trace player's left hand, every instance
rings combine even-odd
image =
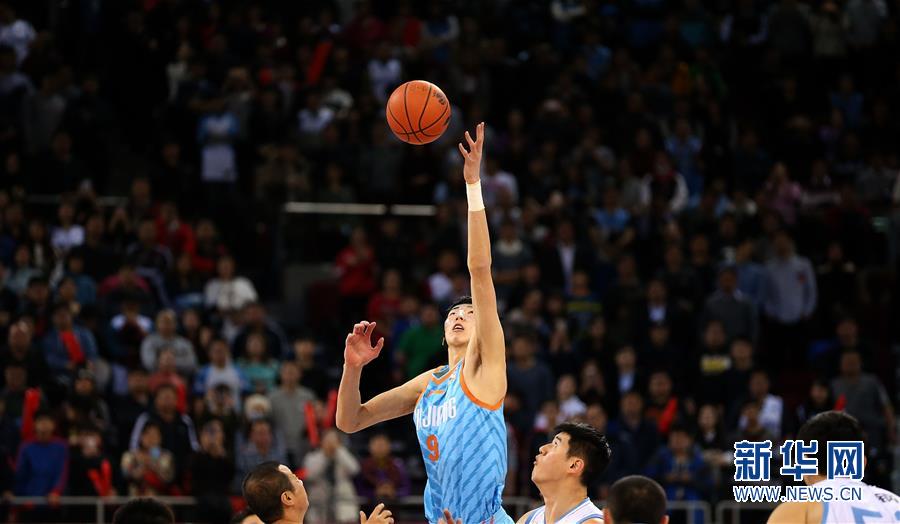
[[[465,131],[465,138],[468,145],[468,151],[462,143],[457,144],[464,159],[464,177],[467,184],[474,184],[480,180],[480,168],[484,139],[484,130],[485,124],[482,122],[476,126],[476,139],[473,140],[469,132]]]
[[[443,517],[439,519],[438,524],[462,524],[462,519],[454,519],[449,509],[443,509]]]
[[[364,512],[360,510],[360,524],[393,524],[394,520],[391,515],[393,514],[384,507],[384,503],[379,503],[374,509],[370,516],[367,518]]]

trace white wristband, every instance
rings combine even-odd
[[[468,210],[471,212],[477,211],[485,209],[484,203],[482,197],[481,184],[480,180],[472,184],[466,183],[466,190],[468,205]]]

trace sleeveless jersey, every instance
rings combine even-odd
[[[581,524],[589,520],[596,519],[603,520],[603,515],[601,510],[587,497],[578,505],[567,512],[554,523],[548,523],[551,524]],[[526,520],[525,524],[547,524],[545,520],[545,506],[541,506],[532,512],[530,516]]]
[[[900,497],[889,491],[857,481],[842,479],[834,479],[817,482],[814,487],[832,487],[833,497],[839,497],[841,488],[859,488],[862,493],[862,500],[849,502],[840,501],[822,502],[822,517],[821,524],[843,524],[847,523],[866,524],[889,524],[900,523]]]
[[[501,499],[507,472],[507,433],[502,411],[502,402],[492,406],[485,404],[474,397],[465,384],[461,360],[453,369],[446,365],[436,370],[417,402],[414,413],[415,426],[425,465],[427,480],[424,495],[425,516],[430,523],[436,524],[442,516],[443,509],[449,509],[455,518],[459,518],[466,524],[490,523],[497,524],[512,524],[513,520],[502,510]]]

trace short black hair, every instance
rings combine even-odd
[[[273,461],[268,461],[258,465],[246,475],[242,483],[242,492],[250,510],[254,513],[264,522],[269,523],[274,522],[283,517],[283,508],[280,496],[285,492],[293,492],[293,486],[286,474],[279,469],[280,463]]]
[[[117,510],[113,517],[113,524],[174,524],[175,520],[174,514],[170,508],[157,500],[150,498],[136,498],[128,502]]]
[[[585,464],[581,477],[581,483],[586,486],[597,476],[603,473],[609,465],[611,455],[611,451],[606,437],[591,425],[580,422],[566,422],[556,426],[553,431],[554,436],[565,432],[569,437],[569,449],[567,454],[568,458],[574,456],[581,458]]]
[[[466,304],[470,305],[474,304],[471,296],[466,295],[459,297],[451,303],[445,312],[445,316],[449,314],[455,307]]]
[[[797,439],[806,442],[814,440],[818,442],[818,449],[816,456],[820,467],[824,469],[828,459],[827,442],[832,441],[864,441],[864,432],[858,420],[854,417],[842,411],[825,411],[811,418],[800,428],[797,434]]]
[[[638,474],[624,477],[613,484],[610,488],[607,499],[607,508],[613,521],[617,524],[633,524],[637,523],[654,524],[660,523],[665,515],[667,502],[665,492],[659,484],[650,478]]]

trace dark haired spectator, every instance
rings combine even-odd
[[[665,490],[668,499],[686,501],[706,499],[710,494],[712,486],[712,478],[707,467],[690,431],[684,425],[674,425],[670,431],[667,444],[661,447],[651,459],[645,471],[647,475],[659,481]]]
[[[268,394],[272,408],[272,420],[279,432],[284,438],[285,448],[292,464],[302,464],[302,460],[309,448],[309,437],[307,433],[308,413],[314,410],[315,394],[310,390],[300,385],[301,372],[299,366],[295,362],[287,361],[281,364],[279,372],[279,387]]]
[[[511,339],[510,352],[511,359],[507,367],[507,373],[508,389],[516,394],[522,400],[522,410],[515,415],[511,417],[511,422],[520,432],[527,432],[534,423],[534,416],[545,402],[553,398],[554,381],[552,373],[548,367],[534,356],[536,351],[534,338],[530,335],[524,334],[518,334]]]
[[[31,326],[22,320],[11,325],[9,329],[6,344],[0,348],[0,367],[4,368],[12,364],[22,365],[26,370],[28,377],[28,387],[35,387],[44,383],[49,374],[47,363],[43,354],[33,343]],[[0,385],[6,385],[5,379]]]
[[[128,484],[129,496],[170,495],[176,479],[176,470],[177,462],[171,451],[165,448],[160,426],[155,423],[151,422],[141,425],[136,446],[122,455],[121,468]]]
[[[201,367],[194,378],[193,389],[193,394],[197,396],[204,396],[214,388],[223,385],[227,387],[233,398],[234,406],[240,406],[240,394],[249,390],[249,384],[238,368],[231,360],[230,349],[225,341],[217,338],[212,340],[209,345],[209,364]]]
[[[410,488],[407,470],[402,460],[392,454],[390,438],[384,434],[376,434],[369,439],[369,456],[361,462],[361,469],[358,483],[360,496],[367,498],[372,502],[393,500],[408,495]]]
[[[188,458],[191,452],[196,451],[199,447],[193,422],[189,416],[178,412],[178,394],[176,389],[170,385],[163,385],[155,392],[152,409],[141,414],[134,424],[129,443],[129,449],[136,450],[139,446],[145,425],[152,423],[159,428],[161,435],[161,446],[171,452],[174,458],[177,470],[176,478],[181,478],[182,468],[186,467]]]
[[[34,439],[22,443],[15,468],[15,495],[22,496],[48,497],[48,501],[52,504],[64,493],[68,479],[69,451],[66,441],[55,436],[56,422],[47,411],[36,413],[34,417]],[[41,507],[29,512],[36,523],[48,518],[50,508]]]
[[[262,418],[250,421],[245,431],[238,440],[235,481],[239,484],[254,467],[263,462],[272,461],[283,464],[287,461],[287,457],[282,438],[277,434],[268,420]]]
[[[271,318],[263,304],[253,301],[245,304],[241,313],[241,327],[233,341],[234,353],[236,357],[243,356],[248,338],[253,334],[261,335],[265,338],[266,346],[273,357],[280,359],[286,359],[290,354],[290,346],[286,335],[280,325]]]
[[[165,349],[171,350],[174,354],[176,367],[179,373],[185,376],[190,376],[197,368],[197,359],[193,347],[189,341],[177,334],[177,316],[173,310],[161,310],[156,317],[156,332],[148,335],[142,340],[140,350],[142,365],[149,371],[154,371],[161,352]]]
[[[656,450],[659,443],[659,436],[654,423],[644,417],[644,401],[640,393],[632,391],[624,394],[621,399],[619,409],[619,416],[609,423],[608,432],[620,440],[624,447],[628,448],[627,453],[632,453],[639,459],[635,466],[642,468]]]
[[[341,441],[337,430],[332,429],[324,433],[321,447],[305,456],[304,464],[307,474],[311,507],[314,515],[327,520],[342,521],[355,520],[359,514],[356,489],[352,480],[360,471],[360,463]]]
[[[831,381],[831,390],[836,399],[836,407],[842,409],[859,420],[860,424],[867,434],[867,445],[878,451],[887,444],[895,444],[897,440],[894,410],[890,398],[880,380],[875,376],[863,371],[863,357],[858,351],[846,351],[840,356],[840,375]]]
[[[84,366],[97,366],[99,357],[96,342],[92,334],[82,327],[74,325],[71,312],[66,304],[56,304],[53,309],[52,319],[53,327],[48,332],[43,341],[43,348],[48,365],[56,380],[64,384],[71,384],[75,370]]]
[[[231,507],[228,495],[235,472],[234,462],[227,450],[225,429],[219,420],[210,420],[203,425],[200,431],[200,450],[191,456],[190,475],[190,492],[199,499],[197,509],[198,520],[216,523],[228,522]]]

